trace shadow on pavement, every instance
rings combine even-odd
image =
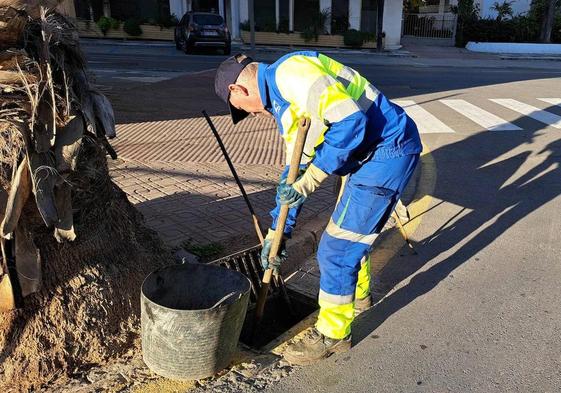
[[[524,148],[543,132],[559,132],[551,129],[545,130],[535,125],[533,129],[507,135],[499,132],[481,132],[456,143],[445,146],[432,152],[437,168],[437,180],[433,197],[458,207],[458,214],[415,246],[420,255],[410,256],[396,256],[381,273],[381,278],[388,290],[416,272],[433,259],[468,239],[456,252],[428,269],[413,276],[409,282],[384,298],[374,307],[359,318],[353,330],[353,336],[356,342],[363,340],[395,313],[434,288],[457,268],[467,262],[520,220],[535,211],[561,194],[561,139],[554,141],[537,153],[538,157],[544,160],[516,179],[517,173],[523,164],[536,157],[530,148]],[[519,152],[505,159],[501,157],[515,149]],[[559,108],[549,107],[547,111],[556,112]]]

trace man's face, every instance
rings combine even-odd
[[[235,84],[229,85],[230,95],[229,101],[235,108],[243,110],[253,115],[264,114],[268,114],[263,105],[260,97],[258,93],[254,93],[249,90],[245,87],[241,85]]]

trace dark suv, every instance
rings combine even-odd
[[[188,54],[194,47],[210,47],[223,48],[224,54],[229,55],[231,51],[231,36],[223,18],[219,14],[198,12],[188,12],[183,17],[175,29],[174,35],[176,48]]]

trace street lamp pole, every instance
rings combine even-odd
[[[381,52],[383,49],[383,41],[382,37],[383,33],[383,22],[384,4],[384,0],[378,0],[377,3],[377,33],[376,38],[377,36],[376,47],[378,52]]]

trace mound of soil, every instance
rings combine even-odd
[[[4,391],[25,391],[38,389],[42,384],[69,376],[76,372],[116,359],[132,349],[138,350],[139,321],[140,289],[143,280],[152,270],[173,261],[173,257],[154,232],[145,226],[141,215],[129,202],[124,192],[112,183],[108,173],[105,152],[95,143],[86,143],[83,148],[87,149],[76,173],[69,180],[74,188],[72,204],[75,209],[74,219],[78,236],[74,242],[59,244],[41,220],[33,200],[26,205],[22,219],[26,234],[36,246],[42,261],[42,287],[40,291],[25,298],[25,308],[0,315],[0,388]]]

